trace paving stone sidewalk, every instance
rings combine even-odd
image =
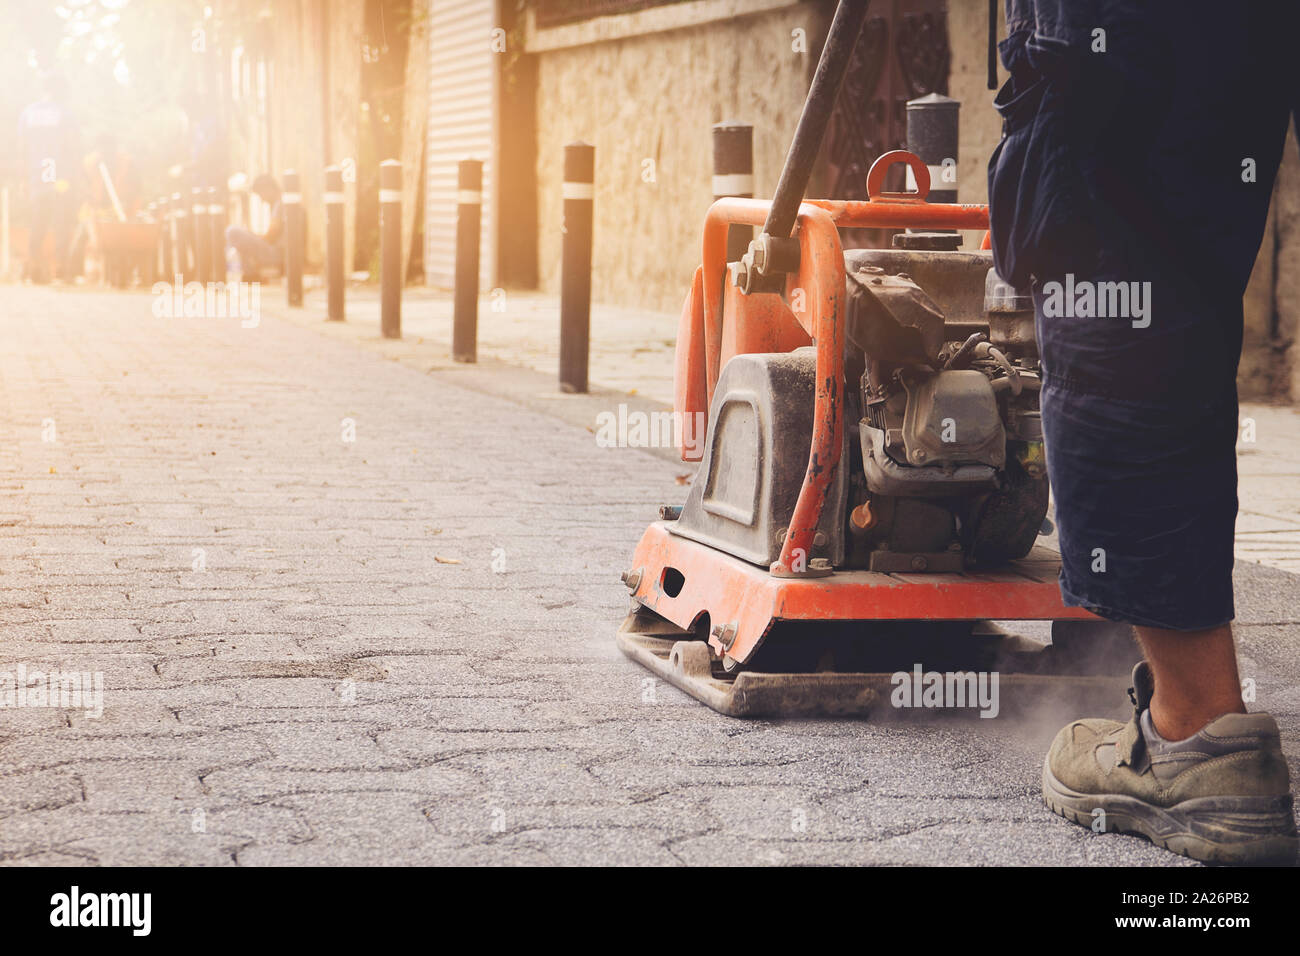
[[[1242,403],[1243,440],[1238,443],[1241,509],[1237,526],[1236,555],[1239,561],[1266,565],[1300,573],[1300,411],[1300,407]],[[592,307],[590,372],[592,382],[606,390],[606,408],[622,400],[642,408],[671,408],[673,401],[673,355],[679,318],[673,314],[596,304]],[[379,303],[375,287],[361,285],[348,290],[348,322],[326,324],[325,293],[308,291],[303,310],[280,310],[282,316],[332,336],[348,340],[425,370],[459,368],[448,361],[452,303],[448,294],[420,288],[407,289],[403,320],[405,339],[400,345],[379,340]],[[543,390],[534,392],[532,401],[544,400],[553,414],[569,411],[556,406],[552,386],[558,370],[559,300],[535,292],[498,292],[481,296],[479,326],[479,360],[498,361],[535,370],[542,376]],[[273,302],[283,294],[275,289],[268,298]]]
[[[1044,746],[1068,714],[1041,714],[1033,721],[943,719],[929,722],[731,721],[705,709],[622,658],[612,640],[627,603],[616,577],[657,504],[682,498],[681,465],[634,449],[600,448],[579,422],[607,399],[566,398],[563,414],[542,402],[547,376],[499,365],[468,372],[386,343],[372,347],[276,318],[270,303],[255,330],[228,319],[155,319],[148,294],[5,287],[0,322],[6,347],[0,357],[0,674],[23,666],[104,673],[103,716],[52,708],[0,709],[0,862],[12,864],[642,863],[1163,864],[1181,862],[1139,840],[1072,827],[1040,806],[1037,781]],[[1238,574],[1244,673],[1257,679],[1260,705],[1279,715],[1291,764],[1300,769],[1300,622],[1296,576],[1255,564]]]

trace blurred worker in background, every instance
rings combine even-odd
[[[284,250],[281,199],[282,191],[275,179],[269,174],[260,174],[253,180],[250,191],[264,201],[270,208],[270,219],[266,230],[261,235],[241,226],[229,226],[226,232],[227,247],[234,252],[237,261],[231,270],[238,273],[244,281],[257,281],[262,271],[266,269],[278,269],[283,267]]]
[[[24,164],[31,211],[29,245],[25,277],[36,283],[49,282],[52,272],[61,282],[69,279],[74,271],[71,266],[71,241],[76,217],[82,172],[79,166],[79,131],[75,120],[66,107],[64,84],[56,74],[42,74],[40,98],[25,108],[18,118],[18,153]],[[53,232],[53,270],[48,267],[44,251],[46,235]]]
[[[96,137],[95,148],[83,158],[83,179],[87,185],[85,201],[81,206],[71,247],[69,268],[73,276],[81,274],[88,250],[94,262],[111,256],[118,250],[104,248],[105,238],[103,231],[96,228],[96,223],[117,221],[121,211],[122,221],[131,221],[139,211],[140,181],[130,154],[119,148],[116,136],[111,132],[103,132]]]
[[[116,217],[116,210],[105,179],[105,173],[112,184],[113,192],[126,219],[130,220],[139,208],[140,184],[131,155],[119,147],[116,136],[110,132],[105,132],[96,137],[95,149],[85,157],[85,171],[88,184],[88,199],[98,217]]]

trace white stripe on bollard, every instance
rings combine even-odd
[[[281,197],[281,202],[284,204],[301,204],[302,200],[302,194],[299,192],[284,192]]]
[[[590,183],[563,182],[562,185],[562,198],[566,199],[585,200],[590,200],[594,199],[594,184]]]
[[[344,193],[331,191],[324,193],[324,202],[327,204],[340,204],[344,203]]]
[[[224,211],[224,207],[219,204],[213,204],[208,207],[208,211],[210,215],[221,215]]]
[[[712,178],[713,195],[720,196],[753,195],[753,173],[734,173],[732,174],[715,174]]]
[[[401,190],[391,189],[381,189],[379,195],[379,201],[382,203],[397,203],[401,201]]]
[[[469,190],[458,190],[457,197],[457,203],[460,205],[481,205],[481,191]]]
[[[11,262],[10,213],[8,187],[4,187],[0,192],[0,278],[7,278],[10,270]]]

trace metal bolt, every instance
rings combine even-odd
[[[746,256],[734,263],[732,267],[734,268],[734,282],[735,286],[743,291],[748,287],[750,276],[750,266]]]
[[[808,567],[811,571],[827,571],[831,570],[831,565],[829,559],[825,558],[814,558],[809,561]]]
[[[912,456],[915,461],[924,461],[928,458],[926,451],[923,449],[916,449]]]
[[[638,587],[641,581],[642,573],[641,569],[636,569],[623,572],[620,577],[622,582],[631,590],[635,591]]]
[[[912,569],[916,571],[925,571],[928,566],[928,561],[923,555],[914,555],[910,563]]]
[[[825,534],[819,531],[814,534],[813,541],[813,545],[819,547],[825,545],[827,540]]]
[[[736,624],[717,624],[712,630],[713,636],[717,638],[724,649],[730,648],[734,643],[737,631]]]

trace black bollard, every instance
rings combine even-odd
[[[171,229],[172,251],[172,270],[178,282],[183,282],[188,269],[187,250],[189,243],[188,235],[189,219],[185,202],[180,192],[174,192],[171,197],[172,217]]]
[[[303,306],[303,278],[304,222],[301,189],[299,174],[293,170],[286,170],[284,174],[284,190],[281,197],[282,211],[284,221],[286,265],[285,269],[287,304],[297,308]]]
[[[458,184],[452,357],[454,361],[471,363],[476,362],[479,279],[479,266],[482,172],[482,161],[462,160],[458,167]]]
[[[213,281],[225,282],[227,278],[227,266],[225,240],[226,222],[227,215],[225,201],[225,187],[208,187],[208,207],[211,236],[211,272]]]
[[[141,281],[151,284],[158,281],[163,274],[162,270],[161,247],[161,227],[156,238],[150,259],[150,265],[147,271],[142,270]],[[149,221],[155,223],[159,222],[159,213],[157,201],[151,201],[145,205],[145,213]]]
[[[162,280],[169,283],[173,281],[173,243],[172,239],[174,224],[173,212],[168,195],[164,195],[157,200],[157,206],[160,226],[159,239],[160,272]]]
[[[908,148],[928,167],[931,183],[928,201],[936,203],[956,203],[958,194],[957,172],[959,113],[960,102],[938,93],[933,93],[906,102]],[[916,185],[909,166],[907,174],[907,189],[914,190]]]
[[[205,284],[210,281],[211,271],[211,236],[208,210],[205,191],[196,185],[191,191],[191,200],[193,242],[194,277],[199,282]]]
[[[740,197],[749,198],[753,196],[753,126],[730,121],[724,121],[712,126],[713,174],[712,183],[714,200],[725,197]],[[745,254],[753,237],[752,226],[734,225],[729,226],[727,246],[727,262],[737,261]]]
[[[324,169],[324,194],[326,241],[326,274],[328,290],[327,320],[343,321],[345,317],[344,307],[345,297],[344,274],[344,221],[345,211],[342,172],[340,166],[332,165]]]
[[[566,145],[562,188],[563,208],[562,270],[561,281],[559,378],[561,391],[584,394],[588,389],[594,178],[594,146],[579,142]]]
[[[401,264],[401,215],[402,169],[400,161],[389,159],[380,163],[379,201],[380,205],[381,259],[380,273],[381,285],[381,335],[386,338],[401,338],[401,301],[402,287]]]

